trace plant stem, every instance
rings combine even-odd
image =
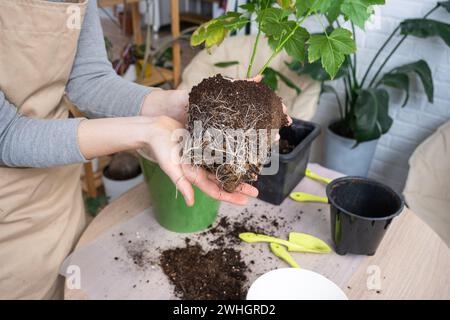
[[[296,21],[296,25],[292,31],[289,34],[277,47],[273,52],[269,59],[264,65],[258,73],[258,75],[261,75],[270,64],[275,57],[281,50],[284,46],[287,41],[292,37],[295,32],[300,26],[301,23],[312,13],[312,9],[310,9],[307,13],[303,18],[298,21]]]
[[[268,60],[264,65],[260,71],[258,73],[260,76],[270,64],[275,57],[281,50],[284,46],[285,44],[292,36],[298,28],[299,26],[299,24],[297,24],[287,37],[281,42],[273,52],[272,54]]]
[[[345,115],[343,119],[341,120],[343,120],[347,117],[349,110],[348,105],[349,107],[349,98],[347,82],[346,78],[345,77],[343,78],[345,89]]]
[[[353,63],[353,68],[352,66],[354,84],[356,87],[360,87],[359,86],[357,79],[357,58],[356,51],[353,55],[354,62]],[[356,44],[356,35],[354,23],[352,21],[351,25],[353,34],[353,37]],[[351,64],[351,61],[350,62]]]
[[[365,74],[361,83],[361,87],[362,87],[369,73],[374,65],[375,61],[377,60],[381,53],[392,39],[400,28],[401,28],[401,25],[398,25],[393,31],[380,48],[372,60]],[[372,86],[381,71],[386,64],[395,52],[400,46],[404,41],[408,35],[404,35],[400,41],[385,60],[370,83],[369,87]],[[430,15],[438,8],[440,7],[439,3],[428,12],[421,19],[425,19]]]
[[[251,58],[247,71],[246,78],[250,78],[253,65],[256,54],[257,49],[261,33],[261,30],[260,25],[259,23],[257,35],[255,41],[252,52]]]

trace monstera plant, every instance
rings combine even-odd
[[[329,125],[325,140],[324,165],[348,174],[359,175],[367,175],[375,149],[377,140],[391,128],[393,120],[389,115],[389,94],[386,89],[390,87],[403,90],[405,95],[402,106],[407,106],[410,94],[410,80],[413,75],[420,80],[429,102],[433,102],[434,87],[431,69],[425,60],[413,61],[385,72],[386,65],[395,54],[405,40],[410,36],[422,38],[433,37],[439,37],[450,47],[450,25],[430,18],[433,13],[440,8],[450,12],[450,1],[439,2],[420,19],[406,19],[399,24],[381,46],[370,62],[362,77],[358,78],[357,61],[356,54],[346,55],[344,62],[336,73],[336,78],[342,79],[345,90],[343,101],[334,87],[327,85],[326,81],[333,79],[318,61],[304,63],[300,61],[295,61],[289,64],[290,68],[300,74],[308,74],[313,78],[323,83],[323,92],[335,93],[339,110],[339,119]],[[339,21],[345,20],[337,16],[328,16],[329,29],[339,28]],[[371,72],[379,60],[381,62],[375,72]],[[387,46],[396,40],[391,49]],[[385,53],[385,58],[381,60],[381,53]],[[351,26],[354,31],[354,24],[353,20]]]
[[[359,143],[377,139],[391,128],[393,121],[388,113],[389,101],[389,96],[386,86],[402,90],[406,93],[402,106],[406,106],[409,98],[410,84],[410,75],[415,75],[420,79],[429,102],[433,102],[433,82],[432,73],[426,61],[419,60],[394,68],[382,75],[386,65],[409,35],[422,38],[438,36],[450,47],[450,24],[430,19],[429,16],[439,8],[443,8],[450,12],[450,1],[438,3],[420,19],[408,19],[401,22],[381,46],[371,61],[361,80],[357,78],[357,64],[356,55],[347,55],[336,76],[342,79],[345,89],[345,99],[342,103],[334,87],[323,84],[323,92],[330,92],[336,95],[340,118],[338,122],[333,123],[332,130],[339,135],[354,139]],[[290,68],[300,74],[308,74],[316,80],[324,82],[333,79],[322,67],[319,62],[307,63],[300,61],[295,61],[289,64]],[[382,53],[386,52],[388,46],[399,33],[401,37],[389,52],[374,74],[370,77],[370,73]],[[330,30],[339,25],[338,16],[335,15],[329,19]]]

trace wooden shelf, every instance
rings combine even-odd
[[[142,85],[147,86],[155,86],[174,79],[173,72],[174,71],[165,68],[152,66],[151,76],[143,79],[138,79],[136,82]]]
[[[206,16],[197,14],[195,13],[188,12],[186,13],[181,13],[180,16],[180,21],[187,22],[195,24],[199,24],[199,25],[206,22],[210,20],[211,18]]]
[[[108,156],[104,156],[99,158],[98,159],[98,168],[96,172],[92,172],[92,177],[91,175],[89,179],[93,179],[93,183],[96,189],[102,186],[102,174],[104,169],[109,163],[112,157]],[[87,193],[91,196],[94,196],[89,191],[88,180],[87,176],[90,175],[86,171],[86,166],[85,169],[85,173],[87,173],[81,176],[82,186],[82,190]]]

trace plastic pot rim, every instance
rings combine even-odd
[[[332,120],[328,125],[326,130],[327,132],[327,133],[340,140],[346,142],[353,143],[355,146],[357,143],[356,139],[353,139],[342,136],[336,133],[330,129],[331,126],[336,123],[342,120],[338,119],[334,119],[336,120]],[[370,143],[380,140],[380,136],[379,138],[359,143],[359,144]]]
[[[335,179],[331,183],[327,185],[326,190],[326,196],[327,194],[329,204],[337,208],[346,214],[359,219],[370,221],[379,221],[388,220],[393,218],[399,215],[403,212],[405,204],[404,199],[396,192],[388,186],[373,179],[363,177],[355,176],[347,176]],[[332,188],[337,184],[341,182],[348,180],[357,180],[370,183],[376,185],[385,189],[392,194],[399,200],[400,204],[399,209],[394,213],[388,216],[380,217],[365,217],[351,212],[347,210],[336,204],[335,200],[331,196]]]
[[[299,153],[307,146],[311,144],[317,136],[319,136],[321,129],[320,125],[316,123],[303,120],[294,118],[293,120],[292,127],[296,124],[300,125],[300,124],[312,126],[312,130],[310,134],[298,144],[295,147],[290,153],[286,154],[279,154],[278,152],[280,162],[289,162],[295,158],[296,158]]]

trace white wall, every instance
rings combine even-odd
[[[450,50],[440,38],[422,39],[409,37],[384,69],[387,71],[399,65],[423,59],[428,62],[433,73],[435,89],[434,104],[428,103],[420,82],[413,80],[412,85],[413,90],[408,104],[404,109],[400,108],[403,96],[400,92],[388,88],[391,95],[391,105],[390,113],[394,120],[394,125],[388,133],[382,137],[378,145],[369,176],[387,183],[397,190],[402,191],[408,172],[408,159],[417,146],[439,126],[450,119]],[[359,76],[361,77],[376,51],[399,22],[407,18],[415,18],[423,16],[438,1],[430,0],[386,0],[387,4],[379,9],[378,20],[371,29],[365,34],[361,31],[357,31]],[[314,120],[322,125],[323,132],[328,122],[337,116],[336,103],[332,95],[322,95],[318,111]],[[311,157],[312,161],[320,162],[322,155],[321,145],[323,138],[323,134],[315,144]],[[429,18],[450,22],[450,13],[441,8]],[[383,53],[378,61],[379,66],[387,54]],[[341,83],[332,83],[343,92]],[[392,48],[397,42],[393,41]],[[394,40],[401,38],[397,36]]]

